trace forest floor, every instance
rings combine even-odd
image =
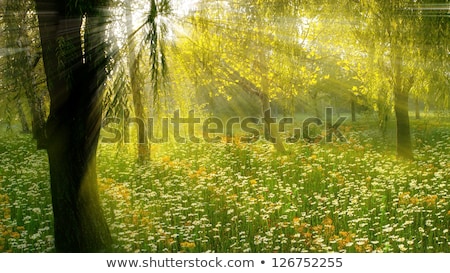
[[[308,144],[304,143],[287,144],[287,154],[276,154],[270,144],[261,142],[250,144],[237,143],[169,144],[152,144],[152,161],[146,165],[136,163],[133,145],[100,144],[98,154],[99,187],[104,209],[114,240],[114,250],[118,252],[439,252],[450,252],[450,126],[448,120],[428,119],[413,122],[414,162],[396,160],[392,137],[382,138],[364,122],[344,127],[348,143],[341,142]],[[3,133],[0,138],[0,252],[53,252],[52,215],[47,157],[45,151],[37,151],[30,135]]]

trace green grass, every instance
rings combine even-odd
[[[104,209],[115,241],[114,248],[118,252],[355,252],[450,252],[449,234],[450,220],[450,130],[447,122],[423,121],[412,121],[416,160],[412,162],[397,161],[391,146],[386,145],[390,140],[381,140],[377,133],[369,130],[363,121],[347,129],[348,143],[317,144],[309,145],[302,143],[288,145],[288,155],[277,155],[269,144],[173,144],[153,145],[153,161],[147,166],[140,166],[135,162],[133,145],[118,146],[107,144],[99,145],[98,160],[99,182]],[[48,174],[45,151],[36,152],[28,136],[11,136],[3,135],[0,148],[0,250],[16,252],[53,252]]]

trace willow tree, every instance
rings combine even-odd
[[[139,69],[140,58],[136,57],[136,50],[139,57],[143,53],[137,46],[136,39],[133,27],[132,2],[126,0],[126,25],[128,38],[127,49],[127,58],[131,95],[132,93],[133,106],[135,117],[139,127],[137,131],[137,146],[138,162],[143,163],[150,159],[150,147],[147,140],[146,133],[142,126],[145,119],[145,111],[143,99],[142,88],[143,85],[142,76]]]
[[[449,73],[450,69],[449,54],[450,28],[450,18],[448,9],[450,2],[447,0],[434,1],[424,0],[419,2],[415,8],[416,12],[420,14],[420,23],[417,38],[421,54],[421,65],[423,68],[425,76],[422,85],[422,89],[415,90],[416,99],[421,99],[427,104],[432,104],[436,105],[438,109],[450,109],[450,80]],[[421,93],[425,89],[429,94]]]
[[[409,1],[405,0],[385,1],[372,0],[361,2],[348,1],[348,5],[355,28],[354,33],[359,41],[363,52],[359,57],[361,67],[370,67],[365,72],[360,70],[368,94],[378,99],[387,102],[392,98],[396,122],[396,140],[398,158],[413,159],[412,145],[409,112],[409,101],[411,94],[416,93],[416,95],[425,93],[422,83],[427,76],[427,71],[425,63],[433,63],[433,54],[427,53],[427,51],[435,52],[441,50],[442,42],[437,43],[439,35],[424,35],[425,32],[436,33],[441,32],[446,23],[441,20],[437,20],[433,27],[426,27],[425,20],[423,4],[428,1]]]
[[[3,67],[1,72],[3,76],[6,92],[9,100],[14,101],[13,105],[19,115],[24,133],[29,130],[28,120],[31,115],[31,130],[39,148],[45,148],[45,108],[44,104],[45,96],[45,88],[41,88],[38,83],[37,71],[41,68],[39,46],[35,39],[39,35],[34,27],[36,24],[36,18],[30,14],[34,7],[33,2],[25,0],[15,1],[11,0],[7,0],[2,7],[2,20],[5,26],[2,35],[4,37],[3,46],[7,52],[5,59],[5,67]],[[27,102],[28,107],[24,107],[21,102]],[[29,110],[29,115],[26,110]]]
[[[314,53],[316,49],[307,46],[307,40],[312,41],[319,34],[312,31],[312,22],[307,28],[305,22],[313,13],[314,8],[308,8],[309,1],[223,1],[210,3],[206,1],[199,4],[199,8],[191,18],[193,27],[191,37],[196,50],[192,50],[192,55],[188,65],[189,69],[188,73],[195,73],[195,77],[204,77],[199,81],[206,85],[215,85],[217,92],[231,99],[227,90],[232,89],[241,90],[254,97],[260,106],[265,139],[270,140],[278,152],[285,152],[285,148],[278,133],[278,128],[269,128],[275,117],[267,115],[276,101],[280,105],[286,105],[293,102],[305,90],[316,84],[321,70],[318,66],[317,57]],[[198,64],[193,69],[192,62]]]
[[[36,9],[38,16],[43,58],[49,93],[51,99],[50,112],[47,122],[48,154],[50,169],[51,190],[54,220],[55,247],[57,252],[91,252],[106,251],[110,248],[111,236],[100,204],[97,186],[96,163],[96,153],[100,130],[102,114],[101,104],[107,58],[105,54],[105,30],[107,1],[36,0]]]
[[[126,1],[126,21],[127,43],[127,57],[130,86],[133,102],[133,107],[136,121],[140,127],[137,133],[137,141],[138,161],[142,163],[150,160],[151,152],[151,144],[147,135],[143,121],[147,118],[148,110],[156,105],[160,88],[160,84],[167,74],[167,67],[165,51],[165,35],[168,28],[161,18],[169,16],[172,12],[170,0],[148,0],[149,10],[142,25],[138,29],[138,31],[134,30],[133,25],[133,9],[130,1]],[[145,106],[145,99],[144,86],[147,79],[151,84],[151,98],[147,108]],[[146,79],[142,68],[142,64],[146,64],[149,66],[150,76]],[[138,32],[142,29],[144,33]]]

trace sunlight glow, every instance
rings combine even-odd
[[[186,15],[191,11],[195,9],[197,4],[200,1],[198,0],[174,0],[173,3],[174,14],[178,15],[179,16],[184,16]]]

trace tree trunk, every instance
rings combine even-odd
[[[136,45],[132,27],[133,22],[132,17],[132,11],[131,2],[127,0],[126,16],[127,20],[126,21],[128,37],[128,61],[129,75],[130,85],[133,102],[135,117],[139,123],[141,121],[145,121],[145,112],[144,107],[142,101],[142,95],[141,93],[142,87],[140,83],[139,62],[139,58],[137,58],[135,53]],[[137,144],[138,162],[144,163],[150,160],[150,155],[151,151],[149,146],[146,132],[145,125],[143,129],[138,123],[137,138]]]
[[[31,132],[30,131],[27,119],[22,106],[20,99],[17,102],[17,108],[19,116],[19,118],[21,122],[22,129],[22,133],[23,133],[27,134]]]
[[[279,129],[278,126],[271,126],[270,118],[271,108],[269,99],[267,95],[261,93],[260,96],[262,107],[262,113],[264,124],[264,136],[266,140],[270,140],[273,144],[276,151],[281,153],[285,153],[286,151],[278,132]]]
[[[415,117],[417,120],[420,119],[420,102],[418,96],[416,96],[415,101]]]
[[[356,105],[355,100],[356,99],[352,98],[351,103],[351,110],[352,122],[356,122]]]
[[[36,0],[36,7],[38,16],[44,64],[51,101],[49,118],[47,124],[48,147],[47,147],[50,169],[51,190],[54,219],[55,247],[57,252],[99,252],[108,250],[111,242],[109,230],[100,205],[97,187],[96,164],[96,154],[101,122],[101,91],[105,74],[104,31],[104,15],[94,19],[81,12],[81,8],[71,1],[60,1]],[[82,15],[87,16],[84,40],[85,56],[81,39]],[[98,6],[92,10],[100,10]],[[70,8],[72,14],[67,14]]]
[[[395,111],[397,123],[397,154],[400,158],[409,159],[413,159],[412,147],[411,140],[410,127],[408,109],[408,93],[396,90],[395,93]]]
[[[45,123],[45,111],[44,102],[43,98],[41,94],[36,94],[36,92],[31,92],[35,94],[32,94],[26,98],[33,96],[34,97],[32,101],[29,101],[30,109],[32,117],[32,129],[33,137],[37,142],[37,149],[46,149],[47,145],[47,139],[45,131],[46,124]],[[34,90],[36,89],[36,85],[34,85]]]
[[[385,138],[386,137],[388,121],[390,113],[389,114],[390,110],[388,109],[388,105],[386,105],[386,103],[383,97],[380,96],[378,100],[377,99],[378,117],[378,127],[380,131],[383,138]]]
[[[233,82],[237,82],[242,89],[250,94],[259,98],[261,102],[261,108],[264,126],[264,134],[268,133],[270,128],[271,135],[272,136],[266,135],[264,136],[266,140],[272,140],[274,147],[276,151],[281,153],[285,153],[286,151],[278,132],[279,128],[271,128],[270,123],[270,117],[265,116],[270,112],[270,101],[268,95],[261,90],[268,90],[264,87],[268,85],[266,80],[262,80],[262,89],[260,89],[254,84],[246,78],[241,76],[239,72],[230,67],[225,65],[225,69],[229,70],[229,77]]]
[[[6,46],[10,48],[17,48],[20,50],[12,55],[7,57],[8,66],[12,67],[7,75],[15,82],[14,89],[22,94],[22,89],[26,97],[29,109],[31,113],[31,130],[33,134],[33,138],[37,140],[38,149],[42,148],[45,138],[44,130],[46,117],[42,100],[38,106],[38,95],[36,88],[35,74],[34,70],[39,62],[40,56],[33,45],[33,32],[29,26],[34,24],[33,18],[28,16],[28,11],[34,5],[26,1],[6,1],[4,9],[6,14],[15,16],[7,16],[3,19],[6,27],[4,35],[6,40]],[[17,105],[23,129],[28,133],[30,132],[28,117],[25,113],[22,102],[18,101]],[[17,97],[20,101],[20,96]]]
[[[314,111],[316,117],[320,118],[324,117],[323,116],[320,110],[319,105],[319,100],[318,96],[319,91],[315,90],[313,90],[312,92],[311,90],[311,95]]]
[[[401,68],[402,64],[402,58],[398,55],[396,55],[394,65],[394,104],[397,127],[397,156],[404,159],[411,160],[413,159],[409,117],[409,88],[406,88],[403,84],[402,72]]]
[[[36,67],[39,61],[40,57],[36,56],[32,58],[31,54],[28,50],[27,55],[29,69],[26,70],[26,77],[31,80],[26,82],[25,86],[26,90],[26,95],[31,114],[32,120],[32,131],[33,137],[37,142],[37,149],[46,149],[47,145],[47,138],[45,132],[46,121],[45,112],[44,100],[42,92],[38,90],[33,71]]]

